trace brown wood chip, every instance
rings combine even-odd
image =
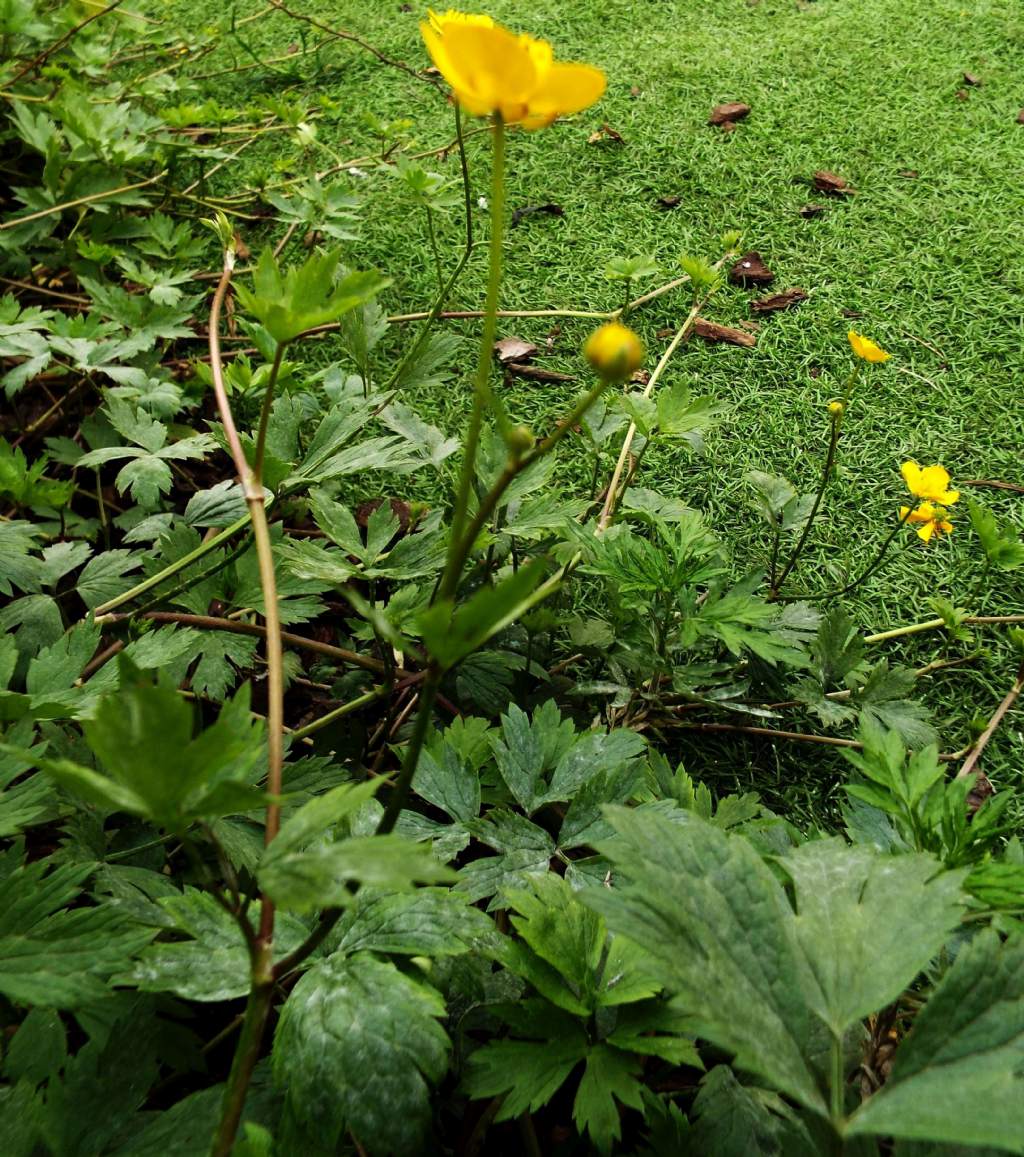
[[[847,196],[852,194],[853,190],[848,181],[839,175],[827,170],[819,170],[814,173],[813,180],[813,185],[816,191],[833,196]]]
[[[708,124],[714,126],[722,126],[735,123],[746,118],[751,113],[751,106],[741,102],[728,102],[715,107],[709,116]]]
[[[749,348],[755,346],[756,340],[753,335],[742,330],[729,327],[708,321],[702,318],[697,318],[694,323],[693,333],[711,343],[727,343]]]
[[[751,310],[756,313],[770,313],[789,309],[807,299],[808,295],[806,291],[798,287],[794,287],[776,294],[753,300],[749,303]]]
[[[764,263],[758,251],[750,251],[742,256],[732,267],[729,274],[730,283],[746,286],[751,285],[767,285],[773,282],[774,276]]]

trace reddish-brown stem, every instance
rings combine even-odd
[[[1024,690],[1024,663],[1021,663],[1014,683],[990,719],[985,729],[979,737],[958,772],[956,778],[964,778],[974,771],[985,748],[1000,724],[1002,720]]]

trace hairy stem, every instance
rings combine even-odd
[[[500,115],[494,116],[491,194],[491,232],[489,248],[489,271],[485,309],[476,373],[472,408],[465,440],[462,467],[452,515],[448,555],[437,593],[439,598],[452,598],[462,573],[459,560],[475,475],[476,458],[485,408],[489,406],[494,410],[504,433],[504,412],[497,407],[489,382],[496,328],[496,316],[500,284],[504,213],[504,168],[505,134],[504,123]]]

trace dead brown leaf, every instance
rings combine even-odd
[[[986,800],[995,794],[995,789],[987,777],[983,772],[978,771],[976,780],[967,797],[966,804],[968,813],[973,815],[982,805]]]
[[[819,170],[814,173],[812,183],[816,191],[831,196],[850,196],[854,191],[846,179],[839,175],[827,170]]]
[[[963,80],[966,85],[973,87],[980,87],[982,83],[981,78],[975,74],[965,71],[963,74]]]
[[[551,383],[570,382],[577,380],[573,375],[563,373],[527,364],[515,362],[504,363],[506,372],[514,376],[535,381]]]
[[[750,251],[742,256],[732,267],[729,274],[729,282],[744,286],[755,285],[767,285],[773,282],[774,276],[764,263],[758,251]]]
[[[862,311],[852,310],[843,308],[841,312],[843,317],[849,319],[858,319],[863,318],[864,315]]]
[[[682,199],[680,195],[671,194],[673,195],[662,195],[657,198],[657,204],[664,209],[674,209],[680,204]],[[1024,116],[1024,110],[1022,110],[1022,116]]]
[[[715,107],[712,111],[707,122],[709,125],[724,127],[728,125],[735,126],[735,123],[746,118],[751,113],[751,106],[741,102],[728,102]]]
[[[386,499],[380,497],[368,500],[359,505],[355,513],[356,522],[359,527],[365,530],[372,514],[387,501],[393,514],[397,517],[399,524],[399,534],[404,534],[408,532],[412,515],[411,506],[405,501],[395,498]]]
[[[969,98],[969,94],[966,89],[959,89],[955,94],[956,99],[961,102],[966,102]]]
[[[800,287],[793,287],[782,292],[750,301],[750,309],[757,314],[776,312],[790,309],[808,298],[808,293]]]
[[[808,203],[799,210],[800,215],[806,218],[811,218],[819,216],[825,212],[827,207],[823,204],[817,203]]]
[[[634,99],[640,96],[642,91],[640,87],[636,85],[632,85],[630,90],[630,94]]]
[[[896,174],[900,177],[906,179],[915,179],[919,177],[919,172],[915,170],[901,170]]]
[[[606,122],[601,125],[600,129],[593,132],[588,139],[588,144],[595,144],[603,141],[607,141],[618,144],[625,144],[623,136]]]
[[[493,348],[495,356],[503,364],[514,362],[527,361],[533,358],[538,352],[537,346],[526,340],[515,336],[509,336],[496,341]]]
[[[1024,125],[1024,108],[1022,108],[1019,113],[1017,117],[1017,123]]]
[[[711,343],[726,343],[748,348],[756,345],[756,339],[752,334],[703,319],[698,317],[694,322],[693,331],[696,335]]]
[[[631,375],[630,380],[632,383],[645,386],[649,383],[651,376],[651,372],[644,369],[638,369]]]

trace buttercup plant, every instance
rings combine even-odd
[[[747,567],[741,534],[716,534],[712,514],[729,497],[734,439],[703,438],[723,407],[690,388],[707,356],[723,369],[747,358],[744,395],[761,390],[757,350],[700,352],[684,344],[720,294],[739,305],[722,270],[741,240],[725,233],[716,254],[672,254],[676,226],[694,227],[698,208],[679,199],[661,251],[596,258],[590,272],[605,307],[498,310],[505,244],[504,151],[555,146],[557,130],[525,143],[513,130],[537,131],[589,107],[605,88],[603,74],[558,60],[547,42],[502,27],[486,15],[430,13],[419,61],[395,61],[336,22],[291,11],[230,14],[191,35],[159,14],[20,0],[0,15],[4,143],[14,155],[0,224],[0,382],[12,401],[0,441],[0,1099],[4,1156],[211,1153],[213,1157],[358,1152],[372,1156],[559,1148],[600,1153],[722,1153],[737,1145],[736,1121],[768,1152],[876,1155],[937,1146],[1020,1147],[1020,1025],[1006,1020],[1024,1000],[1020,805],[994,737],[1024,696],[1024,631],[981,651],[966,628],[1020,625],[1021,615],[967,613],[1011,595],[1024,561],[1012,507],[988,512],[944,466],[875,455],[870,506],[890,510],[873,560],[838,591],[768,594],[764,571]],[[834,399],[826,399],[831,460],[817,490],[801,495],[785,479],[749,474],[775,538],[768,570],[773,585],[823,506],[858,375],[880,373],[891,356],[868,336],[848,333],[853,368]],[[305,72],[338,53],[366,53],[427,97],[415,121],[367,118],[356,158],[339,151],[336,113],[358,124],[360,81],[342,100]],[[841,597],[906,544],[940,618],[866,634]],[[523,318],[523,341],[559,319],[552,354],[575,353],[580,390],[557,383],[516,413],[520,391],[495,369],[496,317]],[[427,213],[410,241],[426,300],[376,300],[387,278],[360,267],[360,231],[374,252],[387,251],[395,196]],[[276,94],[247,109],[199,74],[240,43],[248,62],[225,71],[273,69]],[[960,666],[1012,651],[1015,669],[1001,703],[948,695]],[[302,50],[264,63],[244,28],[252,20],[298,21]],[[490,235],[486,302],[448,303],[474,250],[474,220]],[[947,597],[946,559],[977,542],[985,556],[972,593]],[[626,149],[586,152],[625,176],[645,143],[639,101]],[[852,756],[842,821],[812,793]],[[941,743],[918,686],[942,671],[938,704],[958,743]],[[273,140],[274,170],[247,184],[238,153]],[[662,750],[737,782],[744,794],[719,797]],[[470,322],[480,356],[466,373],[446,321]],[[445,254],[437,213],[465,209],[465,242]],[[486,189],[470,183],[467,137],[490,168]],[[763,775],[746,745],[770,744],[780,775]],[[677,260],[676,277],[637,297],[637,283]],[[658,300],[646,342],[625,323]],[[597,449],[591,480],[580,469],[582,435]],[[939,657],[917,655],[929,632],[944,631]],[[440,429],[439,410],[457,410],[465,430]],[[309,172],[322,152],[341,178]],[[904,667],[882,645],[906,637]],[[569,149],[594,126],[566,126]],[[807,758],[785,762],[784,744],[799,743]],[[217,252],[194,220],[212,218]]]

